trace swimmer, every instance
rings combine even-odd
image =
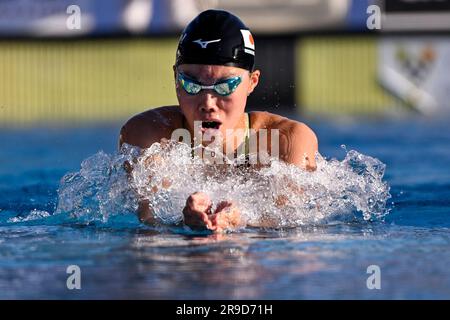
[[[247,98],[254,90],[258,83],[261,72],[254,67],[255,49],[254,41],[250,31],[238,17],[226,11],[218,10],[208,10],[201,13],[187,25],[180,38],[173,70],[178,105],[161,107],[149,110],[132,117],[120,130],[119,145],[125,143],[143,148],[149,148],[153,143],[171,139],[174,130],[183,129],[188,132],[193,146],[199,133],[201,142],[205,146],[212,141],[220,141],[224,151],[231,147],[235,151],[248,140],[249,132],[278,129],[278,155],[280,160],[313,172],[316,168],[315,155],[318,150],[318,142],[315,134],[307,125],[269,112],[245,112]],[[215,211],[209,198],[205,193],[196,192],[188,197],[183,213],[183,223],[193,229],[207,229],[218,232],[243,226],[238,206],[230,201],[225,201],[217,205]],[[139,201],[138,216],[141,221],[151,225],[156,222],[147,200]],[[272,141],[266,141],[267,153],[272,156]],[[220,140],[203,138],[209,136],[221,136]],[[269,133],[266,140],[275,139]],[[257,135],[259,145],[263,136]]]

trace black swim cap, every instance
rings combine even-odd
[[[226,11],[220,10],[208,10],[201,13],[193,20],[189,23],[182,33],[177,50],[175,66],[183,64],[205,64],[231,66],[237,67],[253,71],[255,50],[254,41],[250,31],[238,17]]]

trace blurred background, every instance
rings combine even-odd
[[[261,83],[248,102],[249,110],[266,110],[283,113],[298,112],[306,116],[360,115],[373,117],[384,116],[400,116],[412,112],[429,115],[448,113],[450,109],[450,76],[448,72],[450,61],[450,0],[413,1],[403,0],[376,1],[358,0],[116,0],[0,0],[0,126],[26,126],[41,123],[65,123],[122,121],[148,108],[177,103],[174,88],[172,70],[178,38],[185,25],[201,11],[212,8],[227,9],[239,16],[253,32],[256,44],[256,65],[262,72]]]

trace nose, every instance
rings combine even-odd
[[[201,97],[199,103],[199,107],[201,112],[210,113],[214,112],[218,110],[217,101],[216,97],[211,93],[206,91],[201,94]]]

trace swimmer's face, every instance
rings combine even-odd
[[[226,129],[235,129],[242,125],[243,116],[248,95],[252,92],[258,83],[260,72],[257,70],[251,73],[247,70],[235,67],[212,65],[184,64],[174,68],[175,73],[176,91],[179,105],[188,123],[188,127],[192,132],[194,129],[194,121],[209,122],[205,126],[220,130],[225,137]],[[231,78],[241,76],[241,82],[231,94],[226,96],[219,94],[212,89],[203,89],[198,93],[194,95],[187,93],[176,79],[177,74],[177,70],[191,79],[195,80],[203,85],[212,85],[220,81]]]

